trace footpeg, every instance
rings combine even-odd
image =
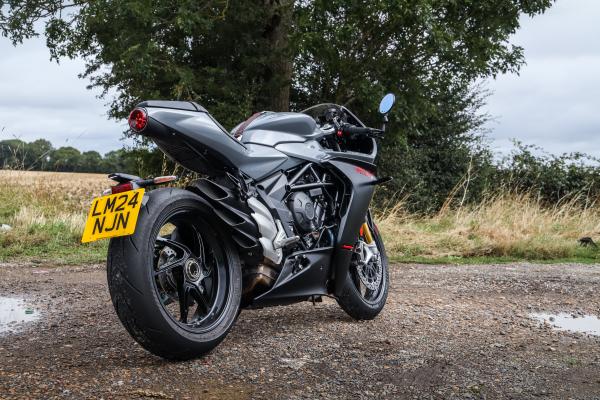
[[[299,241],[300,237],[299,236],[287,237],[282,225],[280,221],[277,219],[276,224],[278,231],[276,236],[273,242],[273,248],[278,249],[284,248]]]
[[[278,248],[285,248],[300,241],[300,237],[298,236],[292,236],[294,237],[285,238],[274,243],[275,247]]]

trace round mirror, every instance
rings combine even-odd
[[[395,95],[392,93],[388,93],[390,94],[385,95],[381,101],[379,108],[379,112],[382,114],[385,114],[389,113],[395,102]]]

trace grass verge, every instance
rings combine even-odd
[[[423,216],[407,213],[400,203],[378,215],[380,230],[383,234],[387,249],[392,259],[401,262],[435,262],[467,264],[472,263],[493,263],[523,261],[579,262],[592,263],[600,261],[600,251],[594,247],[582,247],[577,240],[583,237],[594,237],[600,230],[600,207],[594,204],[582,208],[576,199],[549,207],[543,206],[539,200],[527,194],[504,193],[490,196],[478,205],[453,208],[445,207],[435,215]]]
[[[593,203],[583,209],[576,200],[563,202],[552,207],[545,207],[532,196],[506,193],[489,197],[477,206],[444,207],[437,214],[424,216],[407,212],[401,203],[378,214],[377,221],[384,238],[389,256],[393,262],[459,264],[491,264],[527,261],[536,262],[563,262],[600,263],[600,252],[597,248],[580,246],[577,239],[587,236],[593,237],[600,232],[600,207]],[[22,260],[61,264],[97,263],[106,261],[107,240],[81,245],[80,240],[90,201],[111,183],[104,175],[92,174],[0,171],[0,223],[12,226],[10,231],[0,233],[0,261]]]

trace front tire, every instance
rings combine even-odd
[[[206,211],[206,204],[196,194],[180,189],[167,188],[155,190],[147,194],[147,202],[142,206],[135,233],[127,237],[114,238],[110,241],[107,266],[108,285],[112,301],[119,318],[132,337],[149,352],[167,359],[183,360],[201,356],[209,352],[224,339],[236,319],[241,299],[241,266],[237,252],[232,243]]]
[[[348,315],[357,320],[372,320],[382,311],[387,299],[389,287],[389,283],[388,260],[383,241],[375,224],[372,230],[373,239],[379,253],[381,265],[381,272],[380,281],[375,285],[372,284],[376,281],[367,282],[372,289],[367,288],[361,281],[361,277],[358,272],[356,260],[356,248],[361,245],[362,237],[359,241],[355,247],[352,261],[346,276],[342,278],[344,282],[341,294],[337,299],[338,304]],[[369,278],[363,275],[363,279]]]

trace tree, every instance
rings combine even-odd
[[[73,172],[77,171],[77,166],[80,164],[81,154],[79,150],[73,147],[67,146],[69,147],[62,147],[58,149],[53,151],[50,155],[49,165],[51,170],[61,172]]]
[[[477,149],[480,138],[478,130],[483,120],[477,111],[484,97],[474,84],[482,79],[507,72],[517,72],[524,61],[523,49],[510,43],[509,38],[518,28],[520,15],[536,16],[551,6],[553,0],[505,0],[487,1],[465,0],[208,0],[203,2],[186,0],[96,0],[33,0],[26,2],[0,0],[0,31],[17,43],[36,34],[34,28],[37,21],[44,20],[47,42],[53,58],[82,57],[87,61],[83,76],[106,93],[118,92],[109,112],[115,118],[125,117],[134,104],[143,99],[164,98],[195,100],[207,107],[224,126],[232,126],[255,111],[297,109],[327,101],[346,104],[370,124],[380,123],[375,117],[378,99],[387,91],[396,92],[398,100],[383,151],[382,172],[397,177],[392,191],[418,185],[420,199],[434,198],[429,205],[434,206],[463,176],[472,164],[485,164],[487,155]]]
[[[520,13],[532,15],[542,12],[551,5],[552,0],[501,0],[492,2],[444,0],[376,0],[372,1],[320,0],[260,0],[242,1],[210,0],[202,2],[183,0],[102,0],[90,2],[83,0],[31,0],[26,3],[0,0],[0,31],[17,43],[36,34],[35,22],[45,20],[45,32],[52,57],[83,57],[88,61],[84,76],[90,77],[92,85],[108,90],[117,88],[120,92],[111,109],[113,116],[121,117],[140,99],[158,97],[198,99],[220,110],[235,108],[235,115],[252,107],[274,105],[275,110],[287,108],[285,96],[291,87],[296,92],[295,103],[305,104],[326,99],[344,102],[353,99],[364,102],[365,98],[358,99],[356,93],[380,94],[392,87],[415,98],[418,104],[428,98],[429,84],[439,82],[448,86],[457,81],[468,81],[508,71],[516,71],[523,61],[522,48],[508,44],[509,35],[517,31]]]
[[[88,151],[82,153],[79,159],[78,165],[76,167],[78,172],[97,172],[101,171],[103,160],[102,156],[96,151]]]
[[[0,141],[0,168],[15,169],[24,169],[25,165],[26,151],[26,143],[19,139],[10,139],[8,140]]]
[[[233,126],[255,110],[287,108],[288,99],[273,92],[282,91],[289,92],[289,79],[283,78],[280,71],[289,69],[281,60],[284,55],[290,64],[285,38],[287,31],[281,24],[287,21],[281,10],[291,10],[291,2],[287,0],[260,0],[242,1],[210,0],[201,2],[185,0],[169,1],[164,0],[86,1],[32,0],[22,7],[21,2],[8,2],[4,8],[0,7],[0,30],[16,43],[35,34],[34,25],[37,20],[45,18],[45,31],[52,58],[83,56],[87,62],[83,75],[91,79],[91,86],[96,86],[108,91],[119,88],[110,110],[112,117],[124,118],[133,105],[142,99],[157,98],[190,99],[198,100],[205,106],[225,125]]]
[[[394,181],[384,189],[389,195],[401,191],[411,194],[412,204],[419,209],[438,207],[472,167],[476,169],[474,185],[482,189],[489,169],[490,153],[481,147],[480,127],[486,118],[478,113],[486,94],[475,85],[479,80],[502,73],[518,71],[524,60],[522,48],[510,44],[508,38],[519,26],[519,15],[534,15],[542,12],[553,3],[548,0],[521,1],[505,0],[494,1],[442,0],[373,0],[366,2],[339,0],[315,0],[300,3],[297,8],[297,29],[294,40],[299,43],[296,61],[292,101],[297,108],[327,100],[345,104],[370,125],[380,124],[376,109],[379,98],[387,91],[396,92],[397,102],[391,115],[386,139],[380,153],[380,173],[395,177]]]
[[[125,156],[125,151],[122,149],[119,150],[111,151],[105,154],[102,165],[102,170],[108,173],[124,171],[129,171],[126,169]]]
[[[44,139],[38,139],[26,145],[26,161],[25,159],[26,169],[46,170],[48,167],[48,163],[50,159],[50,156],[54,149],[52,145],[48,140]]]

